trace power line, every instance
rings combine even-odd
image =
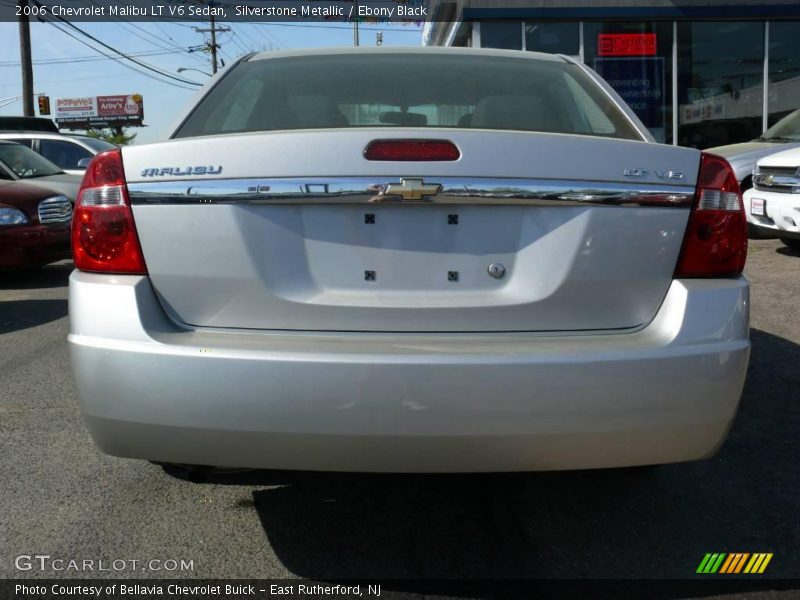
[[[82,56],[34,60],[32,64],[44,66],[49,65],[68,64],[109,60],[107,56],[89,55]],[[132,56],[161,56],[175,53],[167,50],[157,50],[155,51],[146,51],[128,52]],[[19,67],[19,60],[11,61],[0,61],[0,67]]]
[[[123,58],[141,67],[159,75],[182,83],[200,87],[200,83],[182,78],[163,71],[150,64],[132,57],[95,37],[60,16],[52,15],[59,21],[82,35]],[[108,56],[107,54],[79,39],[75,36],[70,34],[64,29],[58,27],[54,21],[47,21],[40,18],[43,22],[47,22],[66,34],[103,55]],[[124,63],[114,60],[141,74],[146,74]],[[39,0],[33,0],[34,4],[41,7]],[[152,78],[157,79],[149,75]],[[164,83],[168,83],[161,80]]]
[[[174,43],[170,43],[142,27],[131,21],[128,21],[121,17],[109,17],[115,21],[117,25],[125,30],[129,33],[163,50],[176,50],[187,53],[190,57],[199,62],[204,61],[192,53],[192,47],[186,48],[175,43],[169,35],[164,32],[170,39]],[[94,0],[82,0],[87,6],[91,6],[95,4]],[[134,28],[149,37],[145,37],[130,28]],[[129,2],[119,1],[124,6],[130,6]]]
[[[106,79],[129,76],[129,72],[121,73],[116,73],[84,77],[73,77],[61,79],[53,79],[42,81],[37,80],[37,87],[43,88],[47,84],[67,82],[88,80],[101,79]],[[19,85],[13,84],[5,84],[7,85],[0,86],[0,88],[13,87],[20,87]]]
[[[281,41],[268,30],[264,29],[265,30],[260,31],[254,28],[252,29],[256,35],[265,35],[270,41],[275,43],[278,49],[282,49],[284,46]],[[247,23],[252,27],[253,27],[253,23]]]
[[[244,53],[248,52],[247,48],[237,35],[235,31],[231,31],[230,36],[226,42],[231,42],[237,45],[240,50]]]
[[[50,21],[45,21],[66,35],[74,39],[80,43],[90,48],[123,66],[141,75],[148,77],[157,81],[178,87],[183,89],[192,90],[194,89],[165,80],[159,78],[145,71],[138,69],[116,57],[109,55],[73,34],[60,26],[60,24]],[[194,82],[190,82],[198,86],[201,84]]]
[[[167,78],[172,79],[181,83],[199,86],[199,83],[179,77],[163,71],[150,64],[144,62],[132,57],[95,37],[65,19],[59,18],[63,23],[89,39],[127,60]]]
[[[234,29],[233,24],[231,24],[231,29],[233,29],[235,35],[238,31],[238,35],[239,34],[248,40],[249,40],[251,44],[256,45],[257,45],[257,41],[251,36],[248,34],[246,30],[244,30],[243,26],[242,28]]]

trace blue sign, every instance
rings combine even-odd
[[[596,58],[594,68],[625,101],[654,135],[662,140],[665,129],[665,100],[664,59],[660,57],[646,57],[624,58]]]

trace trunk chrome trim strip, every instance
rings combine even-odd
[[[412,199],[386,191],[401,187],[402,177],[371,178],[361,177],[331,178],[261,178],[228,180],[222,179],[196,181],[140,182],[127,184],[132,204],[230,204],[234,203],[287,205],[302,204],[380,204],[414,205],[429,204],[571,206],[595,205],[604,206],[690,208],[696,191],[693,186],[650,186],[639,184],[589,182],[546,179],[514,179],[425,177],[424,182],[433,188],[440,186],[435,194]]]

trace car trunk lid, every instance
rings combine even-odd
[[[190,326],[266,330],[436,332],[483,331],[582,331],[636,328],[653,318],[670,284],[686,226],[699,162],[698,151],[641,142],[586,136],[500,131],[367,128],[352,130],[237,134],[179,140],[143,147],[125,147],[123,156],[137,228],[152,283],[169,314]],[[426,162],[369,161],[363,152],[374,139],[446,139],[459,147],[459,160]]]

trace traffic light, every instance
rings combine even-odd
[[[50,115],[50,100],[49,96],[40,95],[38,98],[38,102],[39,114],[43,116],[46,115]]]

